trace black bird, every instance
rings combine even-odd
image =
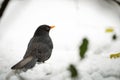
[[[53,44],[51,39],[49,35],[50,28],[51,29],[55,27],[55,26],[42,25],[38,27],[29,43],[27,48],[26,53],[21,61],[16,64],[12,67],[11,68],[11,69],[16,70],[20,70],[27,71],[29,69],[33,68],[37,62],[43,62],[49,59],[51,55],[53,47]]]

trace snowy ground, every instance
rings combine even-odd
[[[8,7],[8,8],[0,24],[0,59],[0,80],[5,80],[6,76],[11,72],[10,68],[20,60],[21,60],[24,54],[27,47],[27,45],[34,32],[39,25],[44,24],[54,25],[57,27],[52,30],[51,29],[50,36],[51,36],[54,43],[54,49],[52,55],[52,56],[45,64],[41,64],[37,65],[31,70],[29,70],[25,73],[21,73],[21,76],[26,80],[72,80],[69,78],[70,74],[67,70],[67,68],[71,63],[76,65],[80,75],[78,80],[120,80],[120,58],[114,59],[110,59],[109,56],[112,53],[120,52],[120,23],[119,25],[120,19],[120,9],[116,4],[111,1],[108,3],[103,0],[75,0],[77,1],[69,0],[16,0],[12,0]],[[87,37],[90,43],[89,48],[89,49],[86,54],[86,58],[83,60],[81,62],[78,56],[78,47],[84,37]],[[107,33],[106,34],[105,29],[111,26],[114,30],[115,31],[111,33]],[[114,34],[117,34],[118,38],[116,41],[112,41],[112,37],[110,37]],[[10,80],[18,80],[17,76],[12,76]]]

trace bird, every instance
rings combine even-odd
[[[23,59],[13,66],[10,68],[13,70],[23,70],[24,72],[28,70],[29,69],[33,68],[37,63],[43,63],[50,58],[52,53],[53,47],[53,43],[51,37],[49,35],[50,30],[56,26],[51,26],[44,24],[42,25],[40,25],[36,30],[33,36],[29,42],[27,48],[25,55],[24,54]]]

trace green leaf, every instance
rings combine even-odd
[[[70,64],[69,68],[67,69],[69,70],[71,74],[71,78],[77,78],[78,76],[78,72],[76,68],[73,64]]]
[[[116,34],[115,33],[112,37],[113,40],[116,40],[117,38]]]
[[[88,45],[89,43],[87,39],[85,38],[84,38],[82,43],[79,47],[79,54],[82,60],[84,58],[85,54],[88,49]]]

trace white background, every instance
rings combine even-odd
[[[120,52],[120,41],[119,37],[120,33],[120,7],[115,3],[111,1],[107,2],[103,0],[11,0],[0,23],[0,80],[5,80],[5,79],[11,71],[11,66],[12,66],[22,59],[24,55],[28,45],[29,41],[33,35],[38,26],[44,24],[53,25],[57,26],[55,28],[50,31],[50,35],[53,41],[54,45],[54,47],[51,58],[43,64],[36,65],[34,68],[24,73],[21,73],[21,76],[26,80],[72,80],[69,78],[70,74],[66,68],[70,65],[68,64],[73,64],[77,67],[79,74],[79,79],[77,80],[119,80],[120,78],[120,58],[115,59],[111,59],[110,60],[109,55],[115,53]],[[89,41],[89,48],[86,54],[86,58],[85,59],[81,61],[78,55],[78,48],[82,41],[82,40],[85,36]],[[111,33],[105,33],[106,28],[108,28],[111,27],[115,30]],[[112,41],[112,35],[116,33],[118,37],[116,41]],[[19,79],[17,77],[13,75],[10,80],[15,80]]]

